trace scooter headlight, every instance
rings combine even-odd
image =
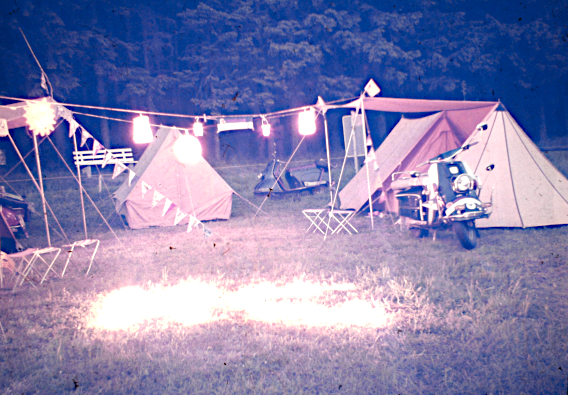
[[[465,174],[461,174],[455,179],[453,184],[454,188],[455,191],[460,192],[464,192],[472,188],[473,181],[472,178]]]

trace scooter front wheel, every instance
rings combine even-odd
[[[462,246],[466,249],[470,250],[476,247],[477,243],[477,233],[474,221],[457,221],[452,223],[452,227]]]

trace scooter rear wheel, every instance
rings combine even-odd
[[[470,250],[476,247],[477,243],[477,233],[474,221],[457,221],[452,223],[453,230],[464,248]]]

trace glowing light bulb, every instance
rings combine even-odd
[[[315,133],[316,129],[315,119],[315,115],[314,110],[311,108],[304,111],[299,114],[299,131],[300,135],[311,135]]]
[[[193,130],[194,134],[196,137],[200,137],[203,136],[204,132],[203,128],[203,124],[199,122],[199,118],[196,118],[195,122],[193,126]]]
[[[36,136],[38,135],[43,137],[49,135],[54,129],[56,121],[56,114],[54,108],[47,102],[46,97],[40,101],[31,101],[27,103],[24,116],[29,127]]]
[[[153,138],[153,134],[150,126],[149,117],[141,115],[134,119],[133,123],[133,127],[134,131],[133,136],[134,142],[137,144],[146,144],[152,142]]]
[[[201,145],[199,141],[196,137],[189,135],[184,134],[179,136],[174,145],[173,150],[175,156],[178,161],[183,164],[194,164],[198,162],[201,158],[202,153],[202,149]]]
[[[271,126],[266,119],[266,118],[263,117],[262,122],[261,129],[262,127],[262,132],[263,136],[268,137],[270,134],[271,130]]]

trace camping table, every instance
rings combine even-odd
[[[350,234],[354,234],[351,232],[359,233],[350,222],[357,212],[353,210],[338,210],[336,209],[332,210],[328,207],[323,209],[308,209],[301,211],[311,223],[306,231],[307,232],[313,228],[312,232],[316,232],[318,230],[323,234],[335,234],[340,232],[343,230]]]

